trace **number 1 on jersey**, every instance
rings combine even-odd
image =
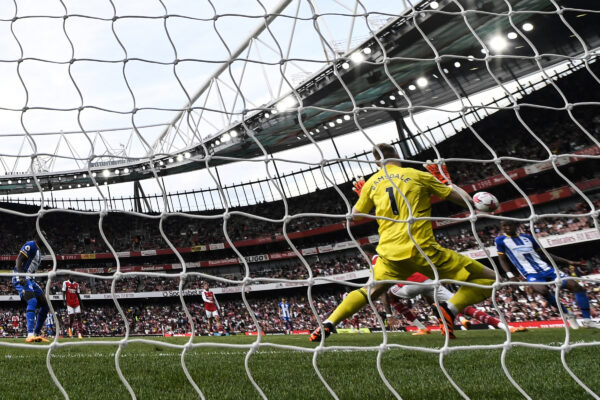
[[[394,215],[399,215],[399,211],[398,208],[394,194],[394,188],[392,187],[387,187],[386,189],[386,193],[387,191],[389,197],[390,203],[391,208]]]

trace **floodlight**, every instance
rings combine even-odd
[[[354,52],[350,57],[350,58],[355,64],[359,64],[361,63],[365,60],[365,56],[360,52]]]
[[[508,47],[508,43],[504,37],[499,35],[497,35],[492,38],[488,43],[491,50],[495,52],[501,52],[507,48]]]

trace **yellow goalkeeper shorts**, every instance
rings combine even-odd
[[[436,244],[422,249],[436,267],[440,279],[450,279],[458,281],[468,281],[470,274],[480,275],[485,268],[485,266],[479,262],[452,250],[447,249]],[[407,259],[396,261],[389,260],[379,257],[374,268],[374,280],[404,280],[414,273],[418,272],[432,279],[436,279],[433,271],[426,259],[415,248],[416,254]]]

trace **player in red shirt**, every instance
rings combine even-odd
[[[15,337],[16,339],[19,328],[19,316],[17,315],[13,315],[12,317],[12,321],[14,337]]]
[[[69,337],[73,337],[73,321],[76,320],[76,325],[79,339],[82,339],[82,324],[80,315],[81,311],[80,290],[79,283],[74,281],[70,277],[65,281],[63,283],[62,290],[66,307],[69,318],[69,324],[68,333]]]
[[[202,297],[204,304],[205,313],[208,320],[208,324],[209,336],[213,331],[213,318],[218,326],[219,326],[219,305],[213,292],[210,291],[208,282],[204,282],[204,288],[202,292]]]

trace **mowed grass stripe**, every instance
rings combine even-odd
[[[118,378],[115,367],[116,345],[87,345],[84,340],[81,345],[56,348],[52,354],[52,367],[71,399],[129,399],[129,394]],[[157,344],[129,343],[124,349],[119,359],[120,367],[139,399],[189,399],[198,398],[185,376],[180,364],[181,350]],[[319,380],[312,366],[313,353],[267,347],[258,349],[249,359],[249,368],[253,378],[270,399],[327,399],[331,397]],[[247,375],[243,363],[249,350],[208,346],[195,348],[186,353],[185,361],[190,374],[208,399],[260,399]],[[382,363],[384,374],[398,393],[406,399],[456,399],[461,398],[439,368],[439,354],[394,348],[384,353]],[[533,399],[557,398],[580,399],[592,398],[567,374],[562,365],[559,351],[514,347],[507,354],[507,367],[514,378]],[[394,398],[384,385],[376,369],[377,351],[329,351],[318,355],[317,361],[319,369],[333,390],[343,399],[373,398],[390,399]],[[505,376],[500,363],[501,349],[455,351],[444,356],[444,365],[455,382],[473,399],[516,399],[522,397]],[[4,372],[0,384],[0,391],[2,399],[63,398],[49,376],[45,363],[47,350],[12,348],[0,345],[0,369]],[[565,357],[569,366],[595,393],[600,393],[600,346],[572,349]],[[458,340],[450,342],[450,346],[481,345],[496,345],[504,343],[505,335],[499,331],[457,332]],[[513,340],[560,347],[566,337],[564,329],[543,329],[512,336]],[[381,334],[332,335],[326,343],[330,346],[378,346],[382,339]],[[441,348],[444,339],[438,334],[421,337],[400,333],[389,335],[389,343],[410,346]],[[268,336],[262,338],[262,342],[311,348],[317,347],[304,336]],[[196,342],[220,344],[251,344],[257,338],[242,336],[196,338]],[[571,343],[600,342],[600,330],[582,330],[571,332]],[[170,338],[157,341],[173,344],[186,344],[185,338]],[[23,340],[3,339],[0,343],[19,342]]]

